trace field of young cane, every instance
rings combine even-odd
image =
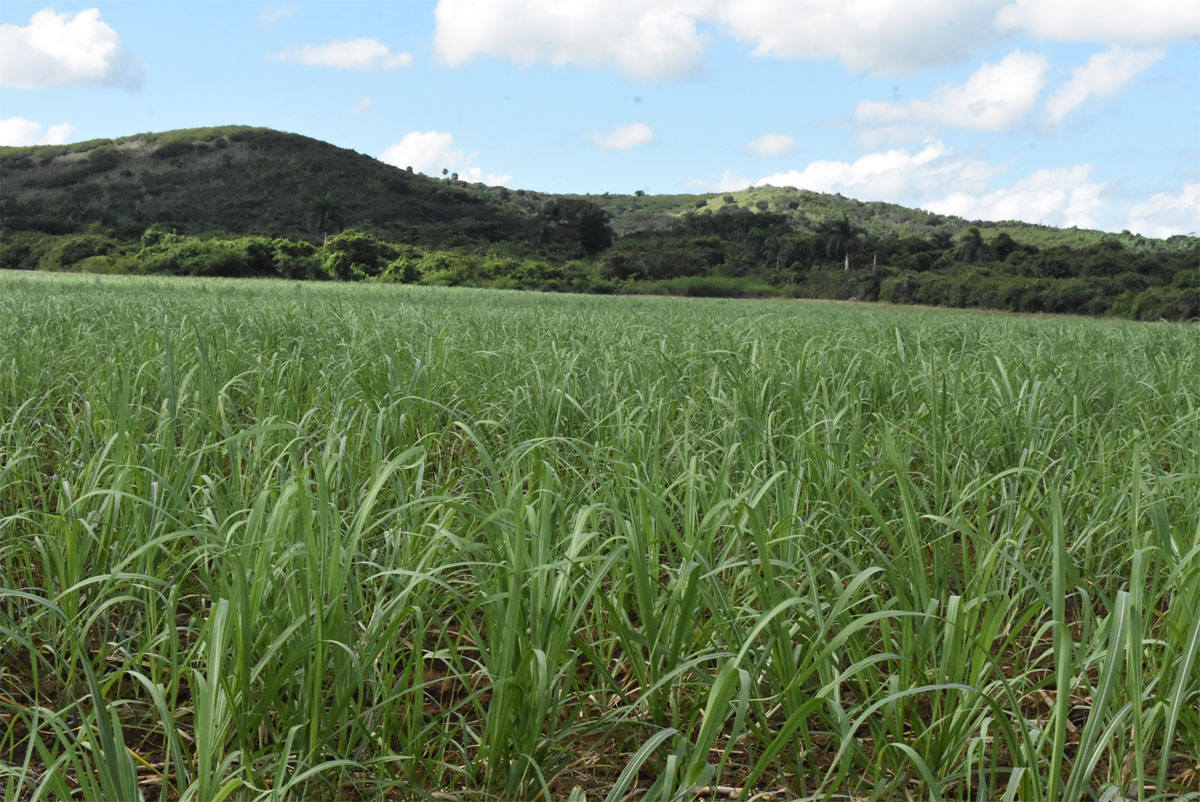
[[[1200,331],[1194,326],[1006,316],[836,304],[582,297],[396,287],[8,274],[0,277],[0,799],[163,800],[403,799],[484,800],[898,799],[1147,800],[1200,796]]]

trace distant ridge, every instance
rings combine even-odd
[[[527,221],[555,195],[437,179],[385,164],[370,156],[298,134],[245,126],[223,126],[137,134],[112,140],[95,140],[59,146],[0,147],[4,191],[0,199],[0,220],[7,231],[82,232],[95,223],[129,236],[156,222],[187,233],[220,232],[316,238],[310,218],[314,198],[332,194],[345,226],[361,226],[385,236],[414,241],[460,242],[499,241],[525,236]],[[973,225],[990,234],[1005,232],[1032,244],[1080,247],[1122,235],[1013,222],[991,223],[935,214],[890,203],[871,202],[786,187],[760,187],[731,192],[666,195],[605,194],[564,196],[590,200],[608,212],[617,235],[665,228],[688,214],[714,214],[728,207],[781,214],[796,228],[814,230],[827,220],[846,217],[873,236],[930,236],[939,231],[955,235]],[[1125,245],[1153,240],[1126,234]]]
[[[59,146],[0,148],[0,269],[364,280],[595,293],[641,293],[733,297],[802,297],[1157,319],[1200,319],[1200,239],[1188,235],[1155,240],[1131,234],[1003,222],[970,221],[917,209],[785,187],[751,187],[735,192],[667,195],[627,194],[553,195],[422,175],[309,137],[261,128],[231,126],[152,133]]]

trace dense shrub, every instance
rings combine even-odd
[[[1155,287],[1147,290],[1137,296],[1132,305],[1131,315],[1138,320],[1194,320],[1200,318],[1200,293],[1195,288]]]
[[[0,269],[32,270],[38,268],[44,252],[53,248],[57,238],[38,232],[4,232],[0,239]]]
[[[317,278],[321,270],[321,261],[316,246],[304,240],[274,239],[273,248],[274,272],[283,278],[304,279]]]
[[[377,276],[391,260],[395,259],[398,254],[395,247],[360,229],[349,229],[329,238],[324,248],[328,254],[344,254],[349,263],[351,272],[358,271],[367,276]]]

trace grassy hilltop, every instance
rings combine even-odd
[[[1200,316],[1200,239],[1182,236],[1160,241],[1131,235],[1003,222],[970,221],[889,204],[773,186],[698,195],[551,195],[424,176],[300,135],[236,126],[146,134],[60,146],[0,148],[4,187],[0,202],[0,268],[356,279],[606,293],[812,297],[1186,320]]]

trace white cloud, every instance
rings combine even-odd
[[[1051,94],[1046,102],[1046,116],[1051,123],[1056,124],[1081,105],[1092,95],[1103,96],[1115,95],[1130,81],[1162,59],[1164,51],[1160,49],[1146,50],[1132,50],[1119,46],[1113,46],[1106,50],[1095,54],[1083,65],[1075,69],[1070,79]]]
[[[594,134],[591,138],[594,144],[602,149],[613,150],[628,150],[640,145],[649,143],[653,141],[653,132],[650,126],[640,122],[636,122],[625,125],[619,125],[609,132],[601,134]]]
[[[43,133],[43,124],[18,117],[0,119],[0,145],[9,146],[51,145],[64,144],[74,131],[74,126],[65,123],[51,126]]]
[[[979,220],[1018,220],[1049,225],[1094,228],[1098,225],[1097,216],[1106,209],[1107,203],[1102,199],[1103,185],[1088,181],[1093,166],[1085,164],[1071,167],[1039,170],[1009,187],[983,193],[970,194],[959,192],[951,193],[941,200],[925,205],[931,211]]]
[[[1033,108],[1046,81],[1050,65],[1044,57],[1015,50],[997,64],[985,64],[973,73],[963,85],[947,84],[933,90],[928,99],[899,103],[861,101],[855,108],[855,119],[862,123],[875,124],[892,124],[904,121],[927,122],[980,130],[999,131],[1011,128],[1025,119]]]
[[[741,190],[750,187],[753,182],[737,170],[726,169],[718,181],[711,181],[707,179],[691,179],[684,182],[684,187],[696,192],[727,192]]]
[[[641,81],[671,81],[694,76],[701,70],[706,48],[711,38],[704,27],[713,27],[753,44],[755,55],[797,59],[838,59],[853,71],[895,73],[960,61],[995,35],[990,22],[1001,0],[843,0],[835,5],[822,0],[796,0],[784,4],[774,0],[554,0],[536,5],[520,0],[439,0],[436,10],[435,46],[443,62],[458,67],[482,55],[503,58],[523,66],[541,64],[612,68]]]
[[[772,174],[757,181],[756,185],[792,186],[827,193],[839,192],[864,200],[880,200],[918,205],[926,198],[936,197],[950,189],[971,193],[983,191],[989,178],[998,171],[983,163],[955,157],[951,149],[938,140],[928,140],[920,151],[914,153],[901,148],[865,154],[853,163],[821,160],[811,162],[802,169]]]
[[[995,15],[995,25],[1002,32],[1022,31],[1043,39],[1066,41],[1097,41],[1139,44],[1161,44],[1172,41],[1181,41],[1200,36],[1200,4],[1192,0],[1080,0],[1016,0],[1000,8]]]
[[[814,161],[802,169],[770,175],[756,182],[756,186],[789,186],[827,193],[841,193],[862,200],[892,202],[972,219],[991,220],[1011,219],[1061,226],[1095,227],[1108,206],[1103,194],[1106,186],[1090,181],[1091,165],[1084,165],[1038,171],[1002,189],[989,186],[1004,168],[959,156],[939,140],[928,140],[919,152],[898,149],[869,153],[854,162]]]
[[[838,59],[851,71],[892,74],[909,72],[936,65],[959,62],[993,36],[989,22],[997,4],[996,0],[847,0],[832,3],[827,0],[800,0],[784,3],[777,0],[721,0],[718,18],[740,39],[752,42],[755,56],[771,55],[791,59]]]
[[[468,167],[460,175],[460,179],[466,181],[473,183],[483,183],[492,186],[501,186],[510,184],[513,176],[507,173],[502,174],[490,173],[484,173],[480,168],[474,167]]]
[[[1127,229],[1153,237],[1200,232],[1200,180],[1189,181],[1176,193],[1162,192],[1124,211],[1112,208],[1108,184],[1092,180],[1092,164],[1038,170],[999,188],[993,185],[1005,168],[959,156],[938,140],[928,140],[918,153],[900,149],[869,153],[854,162],[813,161],[801,169],[762,177],[755,185],[791,186],[825,193],[840,193],[866,201],[878,200],[922,208],[936,213],[989,221],[1013,220],[1064,227]],[[693,189],[713,191],[701,182],[687,182]]]
[[[352,116],[360,114],[372,106],[372,98],[369,96],[364,96],[349,106],[346,112],[347,114]]]
[[[272,59],[279,61],[292,61],[311,66],[331,67],[371,72],[381,69],[405,68],[412,65],[412,56],[407,52],[392,53],[388,47],[377,40],[369,38],[354,38],[340,41],[332,41],[324,45],[305,45],[273,54]]]
[[[144,70],[141,64],[123,51],[118,34],[113,28],[101,20],[99,9],[91,8],[74,14],[44,9],[34,13],[26,27],[9,24],[0,25],[0,86],[23,89],[69,86],[107,86],[134,89],[139,88]]]
[[[542,4],[518,0],[439,0],[435,10],[437,53],[444,63],[459,67],[482,55],[502,58],[526,67],[538,64],[613,69],[640,81],[666,81],[692,77],[701,71],[711,31],[747,42],[755,55],[787,59],[836,60],[858,73],[902,74],[965,61],[973,53],[1000,40],[1006,34],[1025,32],[1039,39],[1157,44],[1200,36],[1200,5],[1192,0],[948,0],[748,0],[548,0]]]
[[[270,28],[294,16],[299,10],[299,6],[290,6],[268,5],[262,8],[259,13],[259,25],[264,28]]]
[[[553,66],[607,67],[615,69],[632,78],[645,81],[668,81],[695,75],[702,65],[707,36],[697,29],[698,19],[711,0],[551,0],[544,3],[530,3],[525,0],[492,0],[483,4],[472,0],[439,0],[435,12],[435,46],[440,59],[452,66],[461,66],[482,55],[505,59],[526,67],[545,62]]]
[[[776,133],[769,133],[746,143],[745,148],[747,152],[753,155],[765,157],[771,157],[789,154],[796,150],[796,144],[793,136]]]
[[[452,149],[453,134],[431,130],[426,132],[413,131],[404,135],[400,142],[387,148],[380,156],[380,160],[398,167],[405,168],[411,166],[414,170],[432,175],[439,174],[442,169],[454,169],[467,164],[478,154],[477,150],[468,155],[461,150]]]
[[[1186,183],[1178,194],[1162,192],[1154,195],[1147,201],[1130,208],[1130,221],[1127,228],[1134,232],[1153,237],[1168,237],[1178,234],[1194,234],[1200,231],[1200,181]]]
[[[443,169],[459,173],[461,180],[497,185],[509,183],[513,177],[509,174],[485,173],[479,168],[471,165],[478,155],[478,149],[469,153],[453,147],[453,134],[432,130],[424,132],[415,131],[405,134],[400,141],[383,151],[379,158],[383,162],[402,168],[412,167],[416,171],[439,177]]]

